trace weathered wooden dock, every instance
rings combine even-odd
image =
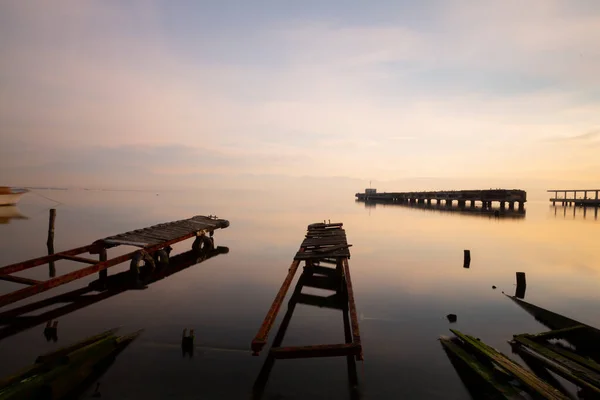
[[[599,197],[600,189],[571,189],[567,190],[563,189],[557,190],[546,190],[550,193],[554,193],[554,196],[549,199],[554,206],[558,203],[564,206],[572,206],[595,207],[600,207],[600,199]],[[578,193],[582,194],[582,196],[578,197]],[[588,197],[588,193],[590,193],[590,197]]]
[[[433,203],[440,205],[443,204],[448,207],[452,207],[455,201],[459,207],[464,207],[469,203],[470,207],[476,207],[479,202],[481,209],[491,209],[494,203],[498,203],[501,210],[507,208],[511,210],[515,209],[524,210],[524,206],[527,199],[526,191],[514,189],[510,190],[506,189],[474,190],[442,191],[395,192],[387,192],[379,193],[374,189],[366,189],[364,193],[356,193],[356,197],[361,200],[373,200],[384,201],[392,203],[423,204],[431,205]]]
[[[140,275],[140,267],[153,270],[157,264],[168,264],[171,245],[190,238],[195,238],[191,249],[198,250],[215,247],[212,238],[215,229],[223,229],[229,226],[229,221],[210,216],[197,216],[187,219],[165,223],[104,238],[88,245],[29,260],[6,266],[0,268],[0,279],[29,286],[0,296],[0,307],[10,304],[76,280],[94,273],[99,273],[100,280],[107,279],[107,269],[124,262],[130,261],[130,273],[135,276]],[[81,263],[89,266],[44,281],[21,277],[13,274],[43,265],[53,263],[60,260],[67,260]],[[120,245],[127,245],[140,248],[139,249],[113,258],[108,259],[107,250]],[[84,253],[97,254],[98,260],[79,256]]]
[[[348,261],[350,254],[343,223],[319,223],[309,225],[306,236],[289,269],[287,275],[251,345],[253,355],[258,355],[267,342],[268,334],[272,327],[283,301],[301,261],[305,262],[302,286],[306,286],[335,291],[337,295],[345,294],[348,301],[344,308],[350,315],[352,330],[352,343],[294,347],[272,347],[269,352],[277,358],[298,358],[354,355],[358,359],[362,359],[362,349]],[[303,295],[300,302],[320,301],[319,296]],[[333,262],[334,268],[324,266]]]
[[[176,255],[170,258],[168,265],[160,265],[154,270],[142,270],[140,276],[134,276],[128,271],[119,272],[104,278],[99,278],[80,288],[48,298],[36,301],[0,312],[0,340],[4,339],[23,331],[59,318],[89,306],[108,299],[130,290],[145,290],[151,285],[170,276],[215,257],[229,252],[229,247],[218,246],[214,248],[207,248],[203,251],[191,250]]]
[[[288,271],[287,275],[251,345],[253,355],[257,355],[267,343],[269,333],[274,323],[283,301],[301,262],[305,264],[288,304],[288,309],[282,321],[254,387],[254,395],[259,397],[264,387],[276,359],[285,359],[345,356],[347,360],[349,377],[351,388],[356,388],[357,380],[355,361],[362,360],[362,347],[353,290],[348,261],[350,254],[345,232],[341,223],[320,223],[309,225],[306,235]],[[345,343],[286,347],[281,347],[287,328],[297,304],[336,309],[342,311],[345,339]],[[303,293],[303,287],[315,288],[332,291],[331,295],[325,296]]]

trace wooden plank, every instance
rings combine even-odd
[[[462,340],[464,344],[477,353],[498,365],[514,376],[531,390],[547,399],[563,400],[568,398],[559,391],[538,378],[532,373],[519,365],[501,353],[482,342],[468,335],[466,335],[457,330],[449,329]]]
[[[42,283],[42,281],[26,278],[17,276],[9,275],[0,275],[0,280],[6,281],[23,284],[30,285],[34,285]]]
[[[144,247],[148,245],[150,243],[143,242],[139,242],[123,240],[113,239],[104,239],[103,242],[107,244],[123,245],[127,245],[140,247]]]
[[[525,399],[525,397],[521,395],[520,390],[509,384],[507,379],[498,379],[499,370],[482,363],[460,346],[448,338],[440,338],[440,342],[449,355],[454,357],[459,360],[480,378],[493,388],[501,397],[508,400]],[[510,377],[505,374],[507,378]]]
[[[349,344],[342,344],[319,345],[309,346],[283,347],[271,348],[270,355],[277,359],[308,358],[323,357],[346,356],[351,355],[358,356],[362,350],[360,344],[353,343]]]
[[[299,265],[299,260],[294,260],[289,268],[288,273],[277,294],[255,337],[252,341],[251,346],[254,355],[258,355],[259,353],[266,344],[268,334],[273,325],[274,322],[286,294],[290,286]]]
[[[528,335],[534,340],[538,340],[543,339],[545,340],[559,338],[563,338],[568,336],[573,333],[577,333],[583,330],[588,329],[588,327],[584,325],[575,325],[575,326],[543,332],[538,334]]]
[[[61,255],[76,255],[89,252],[92,245],[87,245],[85,246],[61,252],[51,255],[41,257],[13,264],[0,268],[0,275],[6,275],[25,270],[41,265],[49,263],[51,261],[55,261],[60,258]]]
[[[600,389],[596,386],[579,377],[576,372],[572,371],[567,367],[548,358],[540,354],[534,350],[524,346],[520,346],[518,349],[519,352],[523,352],[527,355],[540,362],[547,368],[564,378],[579,386],[590,390],[597,395],[600,394]]]
[[[338,250],[346,249],[353,246],[351,245],[353,244],[344,244],[336,245],[328,247],[324,247],[317,249],[312,250],[312,252],[317,253],[329,253]]]
[[[351,320],[352,334],[353,342],[361,347],[361,341],[357,313],[354,299],[353,290],[349,268],[348,259],[346,258],[342,260],[346,284],[346,290],[348,298],[349,311]],[[363,360],[362,350],[361,352],[357,357],[358,360]]]
[[[516,343],[529,348],[546,359],[545,364],[553,363],[565,370],[563,372],[568,374],[565,378],[577,384],[582,384],[581,380],[587,382],[586,386],[600,394],[600,375],[598,372],[598,365],[594,362],[583,358],[574,354],[567,357],[542,344],[532,341],[524,335],[518,335],[513,339]],[[586,364],[592,368],[584,366]],[[542,362],[542,359],[538,357]]]
[[[60,259],[62,259],[79,262],[81,263],[94,264],[98,263],[100,261],[96,260],[82,257],[67,255],[62,255],[61,254]]]

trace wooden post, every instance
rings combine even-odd
[[[47,245],[48,255],[54,254],[54,232],[56,213],[56,209],[50,209],[49,214],[49,223],[47,241]],[[50,260],[49,265],[49,277],[53,279],[56,275],[55,262]]]
[[[107,260],[107,250],[104,248],[102,248],[99,253],[99,261],[102,262]],[[105,281],[108,275],[108,270],[106,269],[104,269],[99,272],[99,278],[101,281]]]
[[[524,272],[516,272],[516,275],[517,285],[515,293],[515,297],[522,299],[525,297],[526,285],[526,276]]]
[[[464,250],[464,259],[463,268],[470,268],[471,257],[470,254],[470,250]]]

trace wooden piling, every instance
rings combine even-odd
[[[463,268],[470,268],[470,264],[471,260],[470,250],[464,250],[464,259]]]
[[[49,214],[49,223],[47,241],[47,248],[49,256],[54,254],[54,233],[56,214],[56,209],[50,209]],[[49,277],[53,279],[56,275],[55,261],[51,260],[49,263]]]
[[[517,287],[516,288],[515,297],[523,299],[525,297],[526,285],[526,277],[525,272],[516,272]]]

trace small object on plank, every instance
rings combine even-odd
[[[457,320],[457,315],[455,314],[449,314],[446,316],[449,322],[451,323],[455,323]]]
[[[492,289],[496,289],[497,287],[493,285],[492,288]]]

